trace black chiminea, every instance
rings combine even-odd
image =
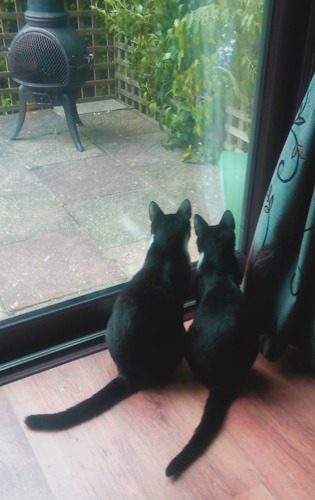
[[[89,54],[84,42],[76,30],[68,26],[68,16],[63,6],[63,0],[28,0],[28,8],[25,13],[27,24],[15,35],[8,52],[8,64],[13,80],[20,84],[19,89],[19,115],[16,129],[11,138],[15,140],[23,125],[25,119],[27,99],[32,96],[38,105],[49,106],[63,105],[67,123],[74,143],[79,152],[84,150],[79,137],[76,124],[83,125],[77,113],[76,101],[79,96],[81,88],[88,76],[93,60],[93,55]]]

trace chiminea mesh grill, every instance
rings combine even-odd
[[[65,51],[56,38],[52,36],[49,32],[43,32],[33,29],[31,31],[23,33],[22,36],[18,36],[13,42],[10,48],[10,68],[13,78],[19,83],[24,85],[28,84],[32,86],[45,86],[54,87],[67,86],[69,82],[69,63]]]
[[[82,123],[78,115],[76,104],[80,89],[86,80],[93,60],[93,54],[88,54],[86,46],[76,30],[67,25],[67,14],[63,8],[63,0],[57,0],[53,2],[46,0],[28,0],[28,9],[25,13],[27,24],[13,39],[8,52],[8,65],[13,79],[20,84],[19,91],[19,115],[17,127],[10,139],[16,139],[23,125],[25,119],[27,99],[31,96],[38,104],[51,106],[63,105],[67,122],[74,143],[79,152],[84,150],[79,137],[76,125]]]

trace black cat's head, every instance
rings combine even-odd
[[[209,225],[200,215],[196,214],[194,218],[194,226],[197,239],[197,245],[200,256],[198,266],[199,272],[204,268],[216,269],[217,272],[231,274],[235,282],[239,284],[241,280],[237,260],[235,254],[235,221],[232,212],[226,209],[218,225]]]
[[[192,214],[190,201],[186,198],[181,204],[175,214],[165,214],[157,204],[152,201],[149,206],[149,215],[151,222],[151,245],[154,241],[160,250],[167,251],[170,249],[179,249],[183,247],[187,250],[187,246],[190,235],[190,219]]]

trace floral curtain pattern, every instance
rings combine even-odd
[[[307,355],[310,366],[315,370],[315,192],[314,188],[315,180],[315,76],[314,76],[291,128],[269,186],[257,225],[245,271],[243,287],[246,295],[256,309],[261,349],[264,356],[271,361],[278,359],[285,351],[288,344],[293,344],[304,350]]]

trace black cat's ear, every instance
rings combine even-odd
[[[197,237],[202,236],[208,226],[207,222],[198,214],[197,213],[194,217],[194,225],[195,233]]]
[[[220,222],[220,225],[224,225],[228,227],[233,230],[235,229],[235,220],[233,215],[231,211],[230,210],[226,210],[223,215]]]
[[[153,201],[152,201],[149,206],[149,217],[151,222],[153,222],[156,218],[159,215],[163,215],[163,212],[157,204]]]
[[[191,205],[190,201],[187,199],[185,199],[181,204],[177,211],[177,213],[181,213],[186,218],[189,220],[190,220],[192,214]]]

